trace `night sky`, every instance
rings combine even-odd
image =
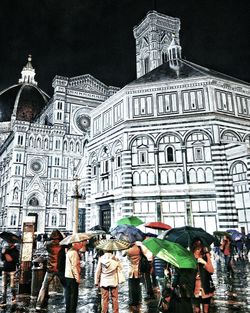
[[[135,57],[135,41],[133,35],[133,27],[143,19],[148,11],[155,9],[159,12],[181,19],[181,29],[180,34],[183,58],[201,65],[241,79],[250,82],[249,58],[250,54],[249,36],[250,32],[249,0],[177,0],[171,1],[163,0],[34,0],[1,0],[0,13],[0,90],[18,82],[22,68],[26,64],[28,54],[32,54],[32,63],[36,71],[36,79],[40,88],[52,95],[52,80],[55,75],[59,75],[71,77],[86,74],[91,74],[106,84],[121,87],[128,83],[136,78]]]

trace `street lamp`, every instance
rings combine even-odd
[[[71,196],[72,199],[76,199],[75,200],[74,214],[75,218],[73,230],[73,233],[77,233],[78,231],[78,224],[79,216],[78,218],[79,212],[79,199],[85,199],[85,189],[83,189],[83,194],[81,194],[79,193],[78,182],[80,179],[77,175],[72,179],[75,181],[75,191],[74,195]]]

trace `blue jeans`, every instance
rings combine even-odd
[[[74,278],[67,278],[66,276],[66,282],[65,295],[66,309],[66,313],[76,313],[76,311],[78,299],[79,285]]]

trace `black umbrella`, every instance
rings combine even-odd
[[[101,225],[96,225],[92,227],[88,230],[91,231],[102,231],[106,233],[109,231],[103,226]]]
[[[215,240],[215,237],[208,233],[203,229],[201,228],[197,228],[189,226],[185,226],[183,227],[178,227],[168,230],[162,234],[158,236],[158,238],[167,240],[181,244],[182,246],[191,248],[191,245],[197,240],[201,240],[202,244],[206,246],[210,246]]]
[[[15,234],[14,234],[10,232],[2,231],[4,232],[0,233],[0,238],[1,238],[9,243],[21,243],[21,238]]]

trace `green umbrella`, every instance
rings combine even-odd
[[[223,236],[227,236],[231,237],[231,234],[227,232],[223,231],[214,231],[213,234],[215,236],[222,237]]]
[[[117,224],[120,225],[125,225],[138,226],[144,224],[144,222],[139,218],[135,216],[128,216],[130,217],[125,217],[117,221]]]
[[[195,269],[196,269],[197,265],[197,262],[195,258],[192,253],[179,244],[168,241],[163,239],[155,238],[150,238],[143,241],[143,245],[150,250],[153,254],[155,256],[161,259],[162,259],[178,268]]]

